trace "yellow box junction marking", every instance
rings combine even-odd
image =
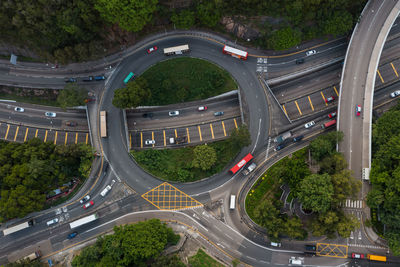
[[[152,140],[154,140],[154,132],[152,130]],[[156,145],[154,144],[151,146],[154,147]]]
[[[190,143],[190,136],[188,128],[186,128],[188,140],[188,143]]]
[[[15,133],[14,140],[15,142],[19,131],[19,127],[18,125]]]
[[[84,143],[88,144],[88,133],[86,133],[86,142]]]
[[[396,77],[400,77],[399,76],[396,69],[393,64],[394,63],[390,63],[392,67],[393,71],[394,70]]]
[[[314,110],[314,106],[313,108],[312,102],[310,98],[310,96],[308,96],[308,98],[310,105],[312,109],[313,112]]]
[[[286,105],[282,105],[284,111],[286,116],[288,116],[287,113],[285,106]]]
[[[234,117],[234,122],[236,130],[238,127],[236,119]]]
[[[201,207],[204,205],[175,187],[166,182],[164,182],[155,188],[143,194],[142,197],[156,207],[161,210],[179,210],[189,208],[197,207]]]
[[[333,86],[333,88],[337,96],[339,96],[339,94],[335,86]]]
[[[224,135],[225,137],[226,135],[226,131],[225,126],[223,121],[221,122],[222,124]]]
[[[297,101],[294,101],[296,106],[298,110],[300,115],[302,115],[302,113],[298,104]]]
[[[380,78],[382,83],[384,83],[384,81],[378,69],[377,68],[377,72]]]
[[[212,139],[214,139],[214,134],[213,130],[212,123],[210,123],[210,128],[212,136]]]
[[[38,129],[36,129],[35,136],[36,139],[38,134]]]
[[[47,140],[48,130],[45,131],[45,135],[44,142],[48,141]]]
[[[321,256],[330,257],[343,258],[347,258],[348,256],[348,246],[346,245],[333,244],[321,243],[317,243],[316,255]]]
[[[163,130],[164,144],[165,147],[166,145],[166,141],[165,130]]]
[[[29,128],[26,128],[25,136],[24,139],[24,143],[26,141],[28,132],[29,130]]]
[[[68,132],[65,132],[65,146],[67,144],[68,134]]]

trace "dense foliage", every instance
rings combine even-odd
[[[195,147],[193,151],[194,155],[194,157],[192,163],[195,168],[199,168],[203,170],[204,171],[209,170],[214,165],[217,160],[217,155],[215,150],[212,146],[204,145],[200,145]]]
[[[238,138],[232,138],[232,136],[227,140],[214,142],[206,145],[208,146],[188,147],[175,149],[131,151],[131,152],[137,162],[143,168],[158,177],[170,181],[189,182],[205,178],[215,174],[223,170],[241,150],[244,146],[238,146],[237,141]],[[217,161],[214,161],[214,156],[212,155],[210,159],[206,159],[202,158],[202,163],[198,165],[195,160],[196,156],[194,151],[203,149],[215,151]],[[237,131],[241,132],[242,139],[246,139],[246,141],[239,144],[246,145],[248,143],[246,138],[249,136],[246,125],[242,125],[238,130],[234,129],[232,133]],[[212,168],[203,168],[203,164],[210,166]]]
[[[373,154],[372,167],[370,177],[371,182],[373,186],[367,197],[367,204],[373,209],[373,213],[379,209],[379,214],[380,222],[373,218],[375,224],[378,228],[381,224],[385,225],[385,231],[384,235],[388,242],[392,253],[400,256],[400,164],[400,104],[382,115],[373,125],[373,133],[372,137],[373,143]]]
[[[167,246],[178,242],[180,237],[173,232],[171,228],[168,227],[158,219],[153,219],[137,223],[136,224],[114,227],[114,234],[100,237],[94,245],[83,249],[80,255],[75,257],[72,262],[72,266],[77,267],[114,266],[146,266],[146,263],[156,260]],[[168,259],[160,259],[160,264],[164,261],[168,261]]]
[[[141,104],[146,102],[151,99],[151,92],[148,86],[147,80],[142,77],[136,79],[127,83],[126,87],[115,90],[114,97],[112,101],[113,105],[119,108],[135,108]]]
[[[93,153],[90,146],[80,144],[80,145],[57,146],[50,142],[44,143],[38,139],[33,139],[23,144],[0,141],[0,186],[1,190],[0,209],[0,221],[2,221],[16,217],[22,217],[32,212],[42,209],[45,203],[47,193],[69,182],[75,177],[82,179],[89,175]]]
[[[85,105],[85,100],[87,97],[87,92],[85,88],[80,87],[76,84],[70,83],[71,84],[67,84],[63,90],[60,90],[60,92],[57,98],[57,102],[59,103],[60,107],[64,108]]]

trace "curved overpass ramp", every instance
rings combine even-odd
[[[344,132],[344,140],[340,143],[338,148],[344,155],[349,165],[349,167],[354,173],[355,178],[362,179],[362,168],[370,168],[371,164],[371,131],[374,86],[380,56],[387,36],[392,26],[400,11],[400,1],[396,0],[383,1],[379,0],[370,0],[360,16],[360,20],[355,28],[347,51],[343,69],[339,100],[338,115],[338,130]],[[360,116],[356,116],[356,105],[361,105],[362,111]]]

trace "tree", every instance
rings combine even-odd
[[[371,208],[377,208],[383,204],[385,197],[383,193],[379,187],[378,186],[374,186],[367,196],[367,205]]]
[[[337,226],[337,231],[339,235],[343,238],[347,238],[350,237],[351,232],[355,230],[357,228],[359,228],[360,224],[358,220],[355,216],[351,214],[347,216],[343,214],[342,215],[340,218],[340,220]]]
[[[332,152],[334,153],[329,156],[325,157],[319,164],[320,168],[320,172],[318,173],[327,173],[331,175],[335,173],[339,172],[347,168],[347,162],[342,154],[337,152]]]
[[[306,177],[310,175],[311,173],[306,162],[306,152],[308,152],[304,149],[299,151],[298,151],[293,154],[292,158],[285,158],[282,162],[284,166],[281,177],[283,177],[284,181],[289,185],[291,191],[296,198],[299,190],[299,186],[301,181]]]
[[[124,88],[117,89],[114,94],[114,97],[112,102],[114,106],[124,109],[125,108],[134,108],[138,106],[148,100],[151,96],[151,92],[149,89],[147,81],[140,77],[135,80],[131,82],[128,82],[127,86]]]
[[[323,33],[326,34],[331,34],[335,37],[339,35],[343,35],[348,33],[353,27],[353,20],[352,15],[348,12],[344,10],[341,11],[333,12],[332,16],[328,17],[325,21],[324,25],[323,26]]]
[[[59,103],[61,107],[65,109],[65,108],[70,107],[84,105],[85,103],[85,99],[87,95],[86,89],[82,88],[75,84],[71,83],[67,84],[63,90],[60,90],[60,92],[57,98],[57,102]]]
[[[348,198],[355,198],[361,187],[361,181],[355,180],[353,176],[351,175],[351,171],[347,169],[345,170],[340,171],[337,173],[332,175],[331,178],[334,190],[334,195],[332,201],[332,205],[335,205],[337,208],[342,203]]]
[[[286,220],[285,225],[285,234],[287,234],[289,238],[296,239],[305,239],[307,235],[307,232],[303,229],[303,225],[299,217],[294,217]]]
[[[230,140],[232,144],[232,146],[234,146],[239,149],[240,149],[243,147],[250,145],[251,141],[250,133],[249,132],[247,126],[243,124],[237,129],[233,129],[230,136]]]
[[[313,235],[318,236],[326,235],[330,238],[334,238],[336,234],[337,229],[337,225],[340,220],[340,215],[336,212],[338,211],[328,211],[328,212],[317,215],[319,216],[314,220],[312,221],[311,228]]]
[[[263,199],[259,204],[259,205],[255,207],[254,212],[254,219],[258,224],[266,229],[270,238],[274,240],[278,240],[280,234],[285,232],[285,226],[284,221],[281,216],[279,209],[275,207],[274,203],[269,199]]]
[[[188,29],[192,27],[193,26],[195,21],[194,12],[187,10],[183,10],[178,14],[174,13],[171,17],[171,21],[174,23],[177,28],[186,29]]]
[[[330,209],[334,193],[334,189],[331,180],[330,176],[327,174],[318,175],[320,174],[312,174],[303,179],[300,185],[300,188],[298,193],[298,197],[302,203],[304,208],[317,212],[324,213]]]
[[[152,20],[152,15],[157,8],[158,0],[98,0],[95,4],[95,8],[105,20],[114,24],[116,23],[123,29],[128,31],[137,32],[143,29],[146,24]]]
[[[205,2],[200,2],[197,6],[197,15],[202,24],[203,24],[210,27],[215,27],[221,17],[221,12],[215,1],[203,1]]]
[[[284,50],[293,47],[297,45],[301,42],[301,32],[297,30],[293,30],[292,28],[288,27],[281,29],[274,32],[270,38],[269,43],[270,41],[270,47],[275,50]]]
[[[161,256],[156,259],[150,266],[151,267],[184,267],[186,266],[179,258],[177,254],[175,254],[171,256]]]
[[[320,161],[325,157],[329,156],[335,153],[336,149],[336,144],[342,140],[343,138],[343,133],[341,132],[331,132],[329,133],[318,137],[310,143],[310,149],[312,157],[318,161]]]
[[[199,168],[203,170],[209,170],[215,163],[217,159],[216,151],[213,147],[205,145],[200,145],[195,147],[193,152],[194,152],[193,166],[197,168]]]

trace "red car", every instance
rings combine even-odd
[[[327,117],[331,118],[335,118],[337,115],[337,113],[335,112],[333,112],[327,115],[329,116]]]
[[[200,106],[199,108],[198,106],[198,111],[203,111],[207,110],[207,106]]]
[[[154,46],[152,47],[148,49],[147,50],[148,55],[149,54],[156,51],[158,49],[157,46]]]
[[[92,199],[91,201],[87,203],[82,206],[85,210],[86,209],[89,207],[94,205],[94,203]]]
[[[361,111],[362,111],[361,105],[357,105],[356,108],[356,116],[360,116],[361,115]]]
[[[364,254],[352,253],[352,258],[361,259],[363,259],[364,258]]]
[[[327,103],[329,103],[334,101],[336,99],[332,96],[328,97],[325,99],[326,104]]]

